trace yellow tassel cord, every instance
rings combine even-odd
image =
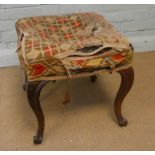
[[[70,102],[70,79],[67,80],[68,84],[67,82],[67,88],[65,94],[64,99],[62,103],[65,105]]]

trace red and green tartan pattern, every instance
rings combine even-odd
[[[48,77],[53,76],[66,75],[70,69],[74,69],[102,67],[107,66],[113,67],[118,64],[125,65],[130,63],[132,58],[132,51],[129,46],[127,39],[123,36],[109,23],[100,15],[93,13],[80,13],[78,14],[74,14],[59,16],[40,16],[23,18],[18,20],[16,24],[19,33],[18,34],[19,41],[20,43],[18,49],[19,58],[21,63],[26,70],[29,79],[32,80],[39,77]],[[102,55],[97,58],[92,55],[85,57],[86,56],[78,57],[73,58],[74,53],[81,49],[93,45],[97,46],[101,45],[105,48],[110,47],[117,52],[114,53],[110,51],[105,52],[106,56],[107,55],[105,60],[105,55]],[[68,57],[72,57],[72,59],[68,59]]]

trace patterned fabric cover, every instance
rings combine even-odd
[[[71,76],[83,72],[88,72],[102,69],[107,70],[120,67],[125,66],[131,63],[132,56],[133,52],[131,48],[127,39],[123,36],[108,22],[104,18],[104,17],[95,13],[80,13],[78,14],[74,14],[59,16],[42,16],[23,18],[18,20],[16,24],[18,39],[17,50],[21,64],[25,69],[29,80],[34,80],[39,78],[40,80],[44,77],[67,75]]]

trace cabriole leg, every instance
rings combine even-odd
[[[44,126],[44,117],[40,103],[39,99],[41,90],[43,87],[47,82],[48,81],[36,81],[38,82],[34,81],[36,82],[27,82],[27,95],[29,103],[37,118],[38,124],[38,128],[36,136],[34,136],[34,142],[35,144],[39,144],[42,143],[43,138]]]
[[[89,77],[91,78],[90,79],[93,84],[97,79],[97,75],[93,75]]]
[[[122,116],[121,107],[123,101],[126,95],[127,95],[131,88],[133,84],[134,78],[134,72],[132,67],[129,67],[129,68],[121,70],[118,71],[118,72],[121,76],[121,82],[120,87],[117,93],[114,103],[114,111],[117,118],[118,122],[120,126],[126,126],[127,124],[127,120]]]

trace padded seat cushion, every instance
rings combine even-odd
[[[79,14],[74,14],[59,16],[43,16],[29,17],[20,19],[16,22],[16,26],[18,37],[18,41],[17,50],[21,64],[25,69],[29,80],[34,80],[39,78],[40,80],[44,77],[56,76],[67,75],[71,76],[78,73],[85,71],[93,71],[97,69],[105,69],[107,70],[112,68],[121,67],[127,65],[131,63],[132,55],[132,50],[126,37],[119,33],[109,22],[104,19],[104,17],[95,13],[77,13]]]

